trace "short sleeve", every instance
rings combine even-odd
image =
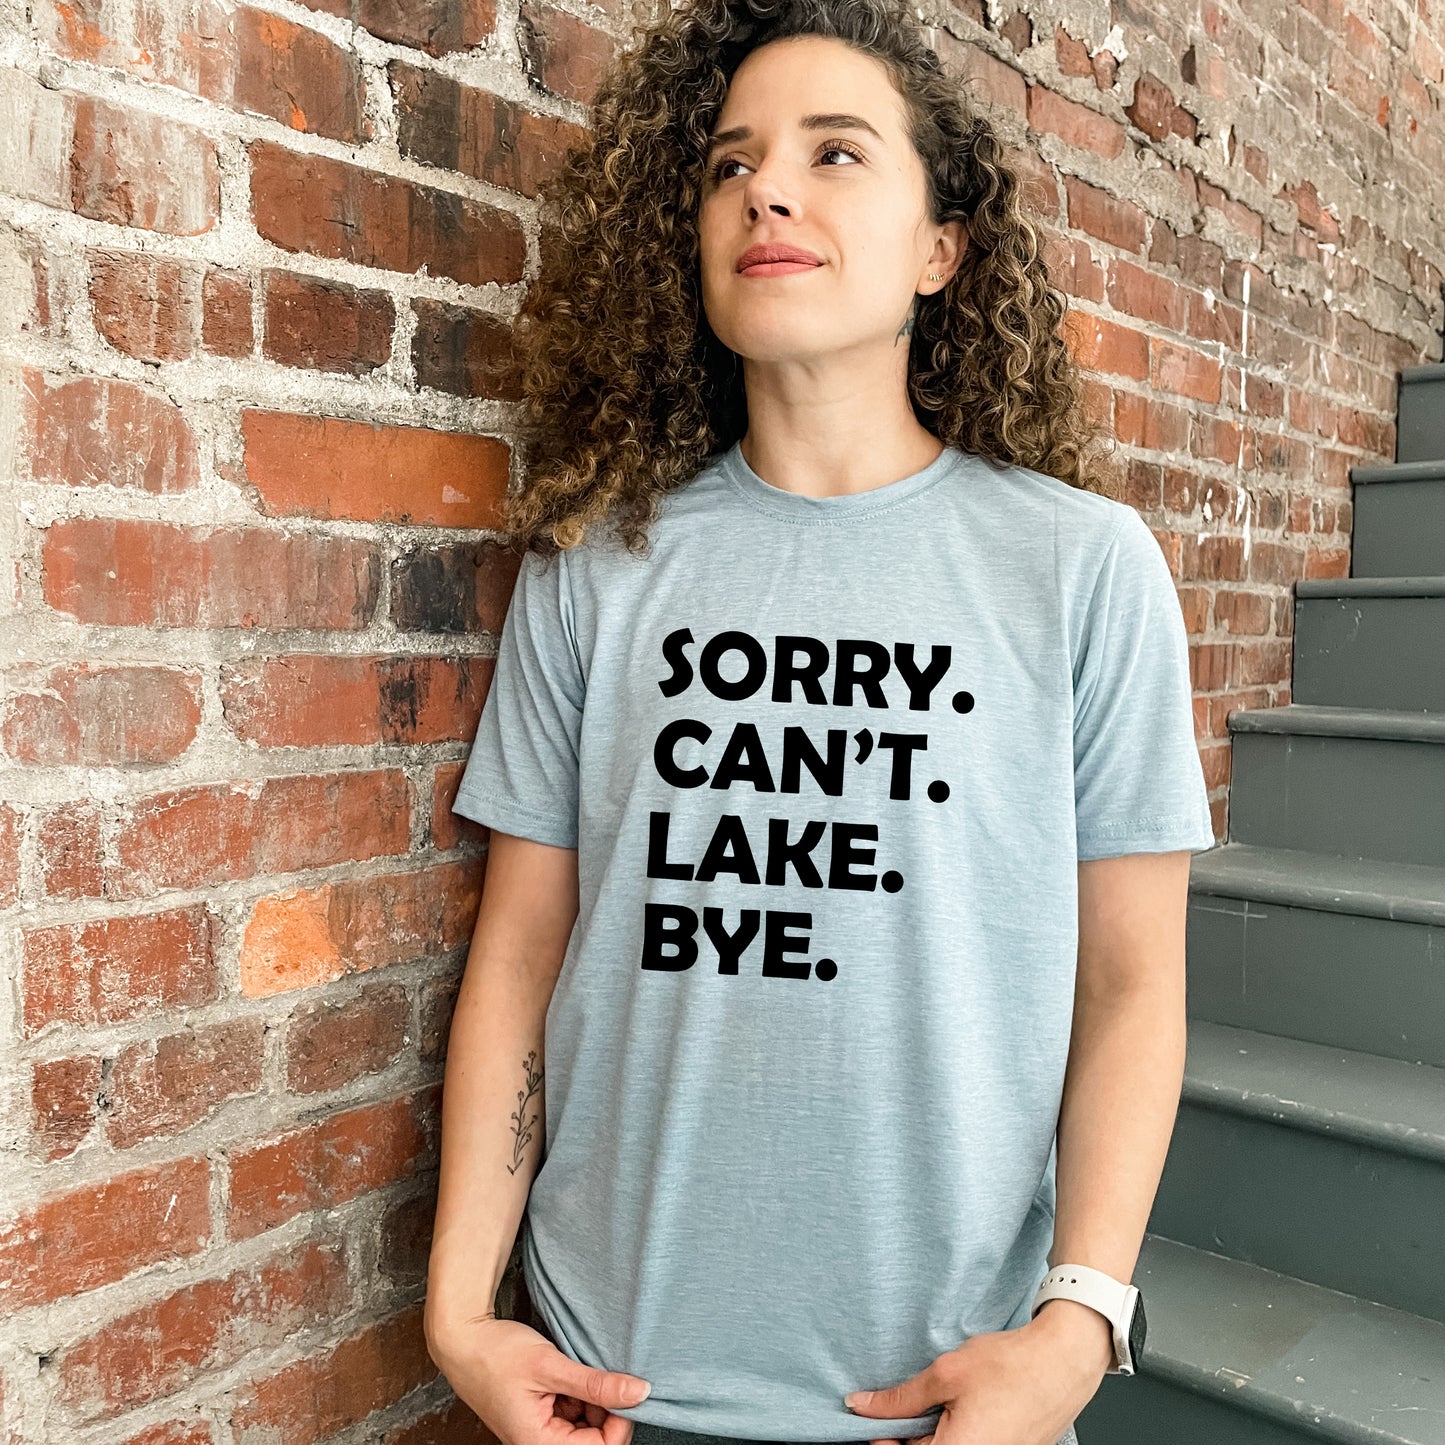
[[[519,567],[498,647],[491,683],[452,811],[495,829],[559,847],[578,846],[579,742],[586,683],[577,651],[565,552],[546,556],[528,551]]]
[[[1185,623],[1168,564],[1149,527],[1137,511],[1127,507],[1103,561],[1086,610],[1074,664],[1074,777],[1077,856],[1081,860],[1134,852],[1201,851],[1215,843],[1207,789],[1194,731],[1193,696]]]

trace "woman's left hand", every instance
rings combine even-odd
[[[1108,1323],[1103,1316],[1071,1301],[1050,1304],[1025,1325],[1010,1330],[974,1335],[902,1383],[846,1397],[844,1402],[860,1417],[902,1418],[924,1414],[940,1404],[944,1408],[933,1433],[910,1441],[913,1445],[1056,1445],[1095,1394],[1114,1358]],[[870,1445],[904,1445],[900,1441],[877,1438]]]

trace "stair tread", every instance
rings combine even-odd
[[[1445,866],[1351,857],[1229,841],[1192,857],[1189,885],[1191,894],[1232,898],[1427,924],[1445,924]]]
[[[1146,1299],[1147,1325],[1143,1370],[1148,1374],[1288,1424],[1315,1426],[1306,1432],[1337,1440],[1412,1445],[1445,1445],[1445,1325],[1153,1234],[1145,1237],[1133,1278]]]
[[[1186,1100],[1445,1163],[1445,1069],[1192,1018],[1188,1022],[1187,1059],[1182,1097]]]
[[[1296,596],[1300,598],[1433,597],[1445,595],[1445,574],[1415,574],[1382,577],[1319,578],[1299,579],[1294,583]]]
[[[1227,714],[1226,722],[1230,732],[1355,737],[1445,744],[1445,714],[1397,709],[1375,709],[1346,706],[1292,703],[1276,707],[1236,709]]]
[[[1431,459],[1352,466],[1348,470],[1351,482],[1356,485],[1375,483],[1445,480],[1445,459]]]

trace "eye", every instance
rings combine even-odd
[[[840,152],[851,157],[854,162],[862,163],[864,159],[861,153],[851,146],[841,141],[828,141],[819,148],[818,155],[822,156],[834,152]],[[727,178],[723,173],[726,167],[735,164],[745,164],[731,157],[724,156],[712,162],[708,169],[708,178],[714,186]],[[828,168],[838,168],[836,165]]]

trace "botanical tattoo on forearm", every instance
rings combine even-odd
[[[533,1067],[538,1053],[535,1049],[530,1051],[523,1063],[527,1087],[518,1091],[518,1108],[511,1116],[515,1125],[514,1160],[507,1167],[509,1172],[515,1174],[522,1162],[522,1151],[533,1137],[533,1129],[541,1115],[534,1115],[529,1121],[525,1118],[528,1101],[539,1091],[543,1077],[543,1069],[539,1066]]]

